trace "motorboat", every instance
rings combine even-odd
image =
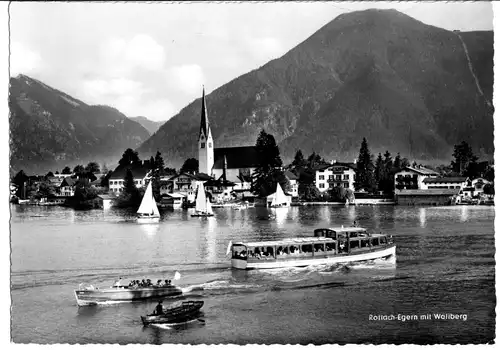
[[[391,261],[395,262],[396,252],[396,246],[393,242],[392,237],[384,234],[370,233],[364,228],[358,227],[336,227],[315,229],[313,237],[301,237],[272,241],[260,241],[229,243],[226,255],[231,254],[231,264],[234,269],[264,269],[290,267],[302,267],[312,265],[366,261],[378,259],[387,259],[394,257]]]
[[[101,289],[97,288],[92,285],[80,284],[78,289],[74,291],[74,292],[78,306],[85,306],[103,304],[107,304],[123,302],[129,302],[152,299],[158,299],[182,295],[182,289],[179,287],[171,284],[159,286],[154,285],[146,287],[134,286],[135,287],[123,286],[115,286]]]
[[[202,301],[184,301],[179,304],[175,304],[168,308],[164,309],[162,314],[153,313],[145,316],[141,316],[142,323],[145,325],[158,324],[165,324],[180,323],[189,321],[194,319],[199,316],[200,310],[205,303]]]

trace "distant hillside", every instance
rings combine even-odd
[[[15,172],[21,169],[28,173],[44,173],[50,170],[54,171],[66,165],[86,164],[90,161],[107,162],[118,160],[125,149],[129,147],[134,148],[138,146],[149,137],[148,131],[138,123],[131,120],[114,108],[106,106],[91,106],[28,76],[20,75],[10,79],[10,88],[9,105],[11,113],[10,121],[11,166]]]
[[[151,135],[155,133],[160,127],[160,126],[166,122],[162,121],[154,121],[150,120],[143,116],[140,116],[136,117],[132,117],[128,119],[130,119],[137,122],[143,126],[150,134]]]
[[[413,159],[429,162],[450,162],[453,145],[465,139],[471,144],[475,152],[483,157],[491,157],[493,153],[493,109],[488,107],[486,100],[492,98],[493,78],[493,32],[460,33],[467,46],[473,70],[469,69],[467,57],[457,33],[427,25],[395,10],[368,10],[340,15],[283,56],[222,86],[207,96],[208,111],[216,146],[238,146],[254,144],[261,127],[274,135],[278,142],[285,161],[290,161],[298,147],[307,155],[314,150],[326,158],[351,161],[357,156],[362,138],[366,137],[373,154],[388,149]],[[200,103],[198,99],[183,109],[166,123],[138,149],[143,158],[159,150],[178,167],[185,158],[196,156],[196,145],[200,116]],[[476,75],[485,97],[479,93],[472,72]]]

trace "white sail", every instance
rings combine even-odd
[[[273,197],[273,201],[272,201],[271,205],[278,205],[287,204],[287,198],[282,189],[279,183],[277,183],[277,188],[275,193]]]
[[[159,216],[160,214],[153,196],[152,189],[152,182],[150,181],[147,188],[142,200],[141,204],[137,212],[139,214],[143,214]]]
[[[206,212],[207,210],[207,201],[206,197],[203,183],[199,183],[197,193],[196,199],[195,210],[198,212]]]

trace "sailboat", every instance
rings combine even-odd
[[[195,206],[195,213],[190,216],[194,217],[205,217],[214,216],[211,205],[210,200],[206,197],[203,183],[200,183],[197,189],[197,192]]]
[[[270,205],[270,207],[287,207],[291,204],[290,203],[287,197],[284,193],[279,183],[277,183],[277,186],[276,191],[273,195],[272,201]]]
[[[152,181],[150,181],[147,188],[142,200],[141,204],[137,212],[138,216],[137,220],[139,223],[143,223],[160,222],[160,214],[155,200],[153,196],[152,187]]]

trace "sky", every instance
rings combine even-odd
[[[493,30],[493,10],[490,2],[456,3],[388,2],[246,3],[92,3],[36,3],[12,3],[10,9],[10,75],[26,74],[89,104],[105,104],[115,107],[129,117],[144,116],[152,120],[165,121],[201,95],[203,84],[208,93],[243,74],[260,67],[272,59],[279,58],[334,18],[343,13],[371,8],[394,8],[425,23],[451,30]]]

